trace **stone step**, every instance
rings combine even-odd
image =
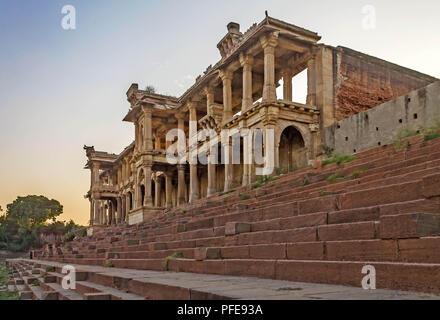
[[[440,264],[428,264],[385,262],[336,261],[277,260],[254,260],[250,259],[198,261],[177,259],[169,261],[169,270],[176,272],[188,272],[204,274],[213,274],[243,276],[251,276],[281,280],[295,281],[315,283],[336,284],[351,286],[359,286],[365,275],[361,272],[366,265],[372,265],[376,268],[377,288],[410,291],[436,293],[440,293],[440,277],[436,276],[440,273]]]

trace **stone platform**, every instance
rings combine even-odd
[[[117,297],[123,300],[137,300],[141,299],[154,300],[178,300],[222,299],[241,300],[440,300],[440,296],[435,295],[389,290],[365,290],[358,288],[337,285],[315,284],[247,277],[217,275],[167,272],[127,269],[108,268],[96,266],[73,265],[81,275],[76,291],[69,292],[53,285],[50,296],[58,295],[60,299],[90,299],[91,295],[84,288],[89,287],[94,297]],[[55,262],[22,259],[9,261],[9,265],[13,266],[18,264],[27,266],[29,274],[37,274],[35,266],[53,267],[57,270],[62,268],[66,264]],[[21,275],[25,279],[24,283],[30,282],[29,277]],[[25,285],[21,285],[23,291],[27,290]],[[42,293],[37,295],[41,297],[48,297]],[[17,277],[15,282],[22,283]],[[34,292],[36,287],[30,287]],[[34,270],[29,269],[32,264]],[[86,278],[82,278],[86,272]]]

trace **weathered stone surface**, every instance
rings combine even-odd
[[[196,248],[194,251],[194,258],[196,261],[213,260],[220,259],[221,257],[221,252],[219,248]]]
[[[225,226],[225,234],[226,236],[230,236],[239,234],[251,232],[251,224],[247,223],[239,222],[228,222]]]
[[[417,238],[431,236],[440,235],[440,215],[417,213],[412,214],[407,214],[392,216],[383,216],[380,220],[380,237],[383,239],[394,239]]]
[[[436,196],[440,196],[440,174],[435,174],[437,175],[432,175],[424,177],[423,180],[423,195],[427,198],[431,198]]]

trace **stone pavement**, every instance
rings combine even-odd
[[[96,274],[123,278],[145,283],[168,287],[178,287],[182,289],[189,289],[238,300],[440,300],[440,296],[420,293],[385,290],[373,290],[368,291],[361,288],[334,285],[303,283],[277,280],[263,279],[248,277],[185,273],[163,272],[143,270],[108,268],[98,266],[72,265],[78,270]],[[33,260],[26,260],[30,262],[61,267],[66,265],[62,263]]]

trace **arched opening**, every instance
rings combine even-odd
[[[145,186],[143,185],[142,184],[140,188],[141,198],[141,206],[143,206],[145,201]]]
[[[307,155],[304,140],[300,132],[293,126],[290,126],[285,129],[281,135],[279,149],[279,160],[280,168],[288,172],[301,168],[305,167],[307,164]]]

